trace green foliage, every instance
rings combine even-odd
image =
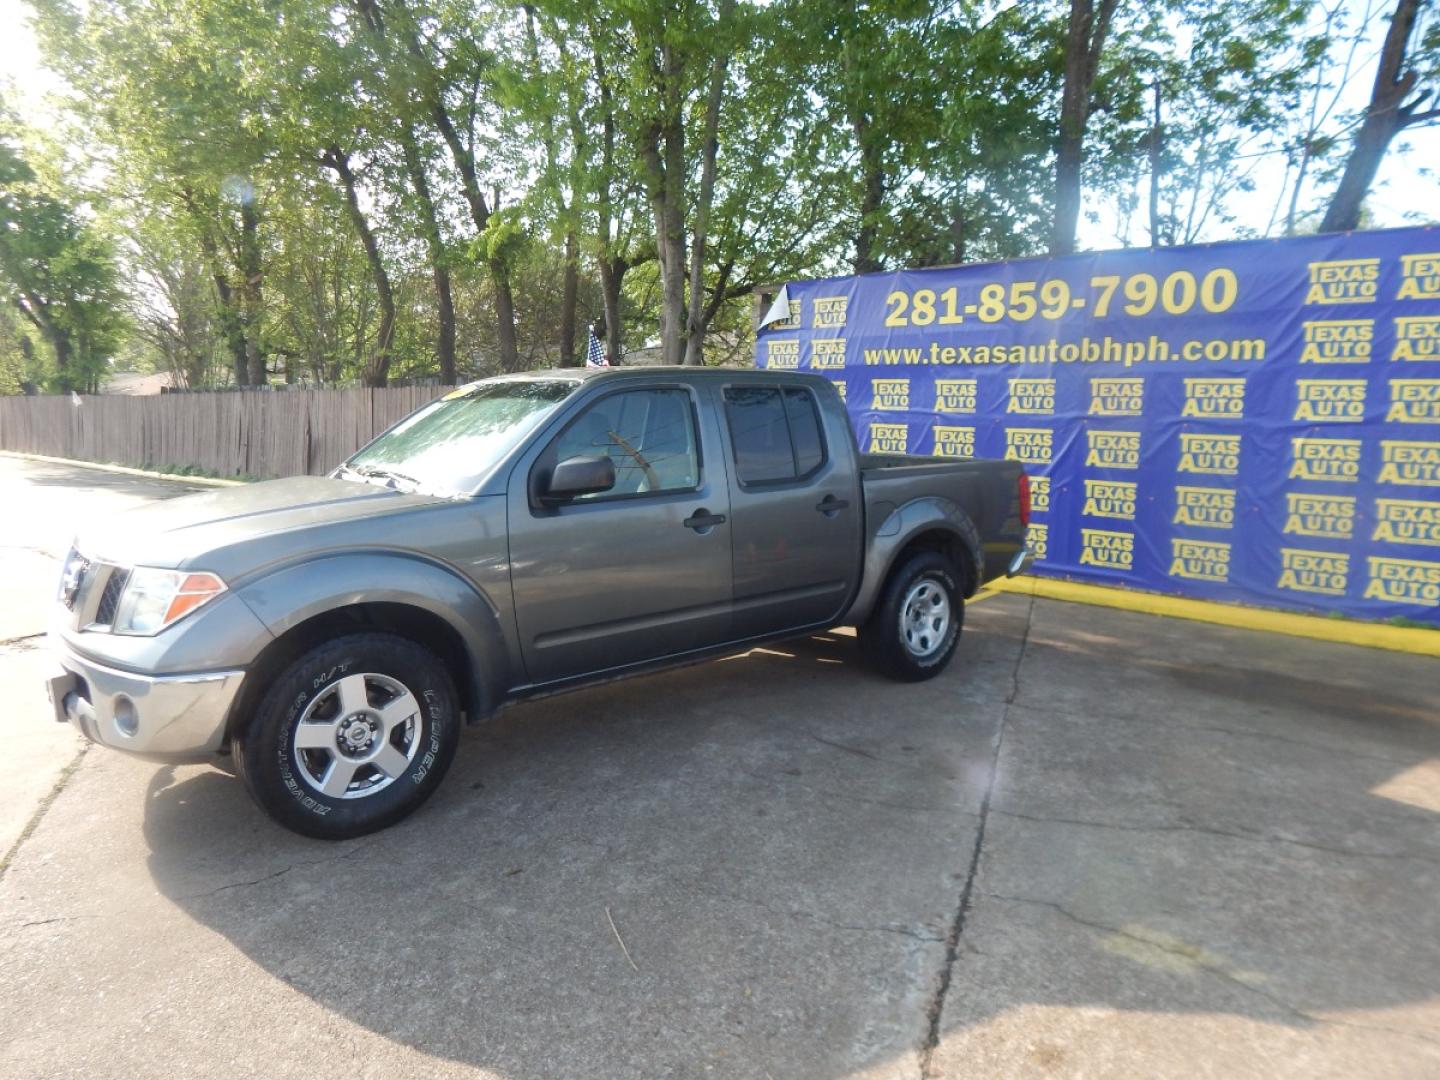
[[[653,347],[665,308],[669,336],[707,337],[707,362],[742,360],[751,340],[748,296],[761,285],[817,274],[1010,258],[1046,251],[1056,213],[1055,166],[1069,0],[957,0],[537,0],[513,7],[480,0],[293,0],[29,0],[48,63],[70,80],[71,96],[50,150],[8,134],[0,152],[0,242],[7,307],[0,317],[0,393],[31,383],[92,387],[117,353],[170,373],[178,386],[437,378],[449,357],[458,378],[557,362],[597,323],[622,347]],[[1087,202],[1117,221],[1117,241],[1170,243],[1260,228],[1232,217],[1265,153],[1306,161],[1293,190],[1324,183],[1344,141],[1339,121],[1304,125],[1299,118],[1355,34],[1343,11],[1308,0],[1174,0],[1154,6],[1121,3],[1097,63],[1086,123],[1083,173]],[[1423,26],[1413,64],[1424,87],[1440,76],[1440,23]],[[13,303],[23,286],[42,291],[53,314],[48,332]]]
[[[11,381],[16,384],[38,380],[56,391],[96,390],[107,363],[120,346],[124,330],[112,244],[65,194],[52,192],[28,161],[13,129],[0,142],[0,303],[21,316],[22,325],[9,327],[20,361],[10,360]],[[46,361],[36,364],[37,345],[44,344]]]

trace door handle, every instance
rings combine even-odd
[[[726,519],[725,515],[710,514],[706,508],[700,508],[694,515],[686,519],[681,523],[686,527],[701,532],[725,523]]]
[[[848,508],[849,504],[848,500],[839,499],[828,493],[823,500],[816,505],[815,509],[829,517],[833,517],[839,511]]]

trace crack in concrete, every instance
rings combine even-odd
[[[0,546],[0,550],[11,551],[28,552],[52,559],[58,559],[63,557],[64,551],[57,555],[56,551],[61,549],[50,549],[28,544],[6,544]]]
[[[161,893],[169,900],[180,903],[206,899],[228,891],[247,888],[263,884],[298,870],[305,870],[317,866],[349,859],[372,846],[373,842],[359,844],[337,855],[288,865],[276,871],[253,879],[229,882],[212,889],[195,893],[175,895]],[[16,924],[13,928],[5,927],[0,928],[15,933],[28,927],[55,923],[104,918],[138,918],[143,916],[143,912],[132,910],[113,910],[103,914],[83,912]],[[10,949],[0,956],[8,955]]]
[[[223,892],[235,889],[246,888],[274,880],[288,873],[296,867],[288,866],[275,872],[254,879],[228,883],[208,891],[180,896],[174,899],[182,901],[187,901],[208,898]]]
[[[1418,854],[1399,852],[1379,852],[1337,847],[1261,832],[1233,831],[1188,823],[1141,825],[1029,814],[1006,809],[995,808],[992,812],[1004,816],[1039,823],[1051,823],[1120,831],[1141,832],[1186,832],[1252,842],[1285,844],[1326,853],[1350,857],[1418,861],[1440,865],[1440,858]]]
[[[960,805],[940,806],[900,803],[830,790],[796,782],[792,777],[758,772],[742,768],[740,772],[755,779],[771,783],[783,782],[788,786],[793,786],[821,798],[866,804],[904,811],[931,813],[944,813],[965,812]]]
[[[1020,674],[1032,632],[1036,598],[1031,595],[1027,608],[1024,628],[1011,672],[1011,684],[997,728],[972,852],[964,884],[961,890],[951,928],[946,940],[945,956],[927,1012],[927,1031],[919,1053],[920,1077],[924,1080],[934,1076],[934,1053],[940,1042],[944,1005],[958,956],[978,872],[998,769],[998,765],[1010,712],[1020,693]]]
[[[257,886],[276,879],[296,870],[303,870],[348,859],[373,845],[364,842],[337,855],[288,865],[274,872],[252,879],[227,883],[210,890],[176,896],[171,898],[181,902],[205,899],[227,891]]]
[[[812,739],[825,745],[849,754],[879,762],[884,762],[881,757],[871,752],[828,739],[807,731],[805,734]]]
[[[1178,948],[1163,941],[1080,916],[1056,901],[995,893],[985,893],[988,898],[1007,902],[1046,908],[1079,925],[1098,932],[1113,935],[1179,958],[1225,983],[1270,1002],[1295,1020],[1318,1025],[1335,1025],[1396,1035],[1438,1045],[1440,1040],[1424,1033],[1378,1025],[1363,1024],[1337,1018],[1318,1016],[1302,1009],[1291,1002],[1244,979],[1205,959],[1204,955],[1188,949]]]
[[[2,880],[10,868],[20,849],[37,828],[41,820],[59,796],[70,779],[79,767],[91,744],[84,741],[71,760],[61,771],[51,789],[39,803],[19,835],[0,861],[0,880]]]
[[[922,933],[912,928],[892,924],[874,925],[861,925],[840,923],[818,913],[802,909],[778,908],[761,900],[744,895],[714,891],[692,883],[687,883],[681,886],[693,895],[757,907],[777,916],[815,921],[825,926],[842,931],[898,934],[926,943],[943,944],[947,939],[939,935]]]

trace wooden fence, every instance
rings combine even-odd
[[[328,472],[365,442],[418,407],[445,393],[449,387],[430,386],[387,389],[314,390],[167,394],[148,396],[84,396],[78,406],[70,396],[0,397],[0,449],[107,463],[154,468],[196,467],[221,476],[249,475],[263,478]]]

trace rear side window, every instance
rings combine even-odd
[[[824,459],[824,450],[814,398],[809,391],[798,388],[785,388],[784,393],[787,418],[795,454],[797,476],[804,476],[820,466]]]
[[[743,484],[781,482],[806,476],[819,467],[825,458],[818,414],[812,393],[801,387],[728,387],[725,391],[726,413],[734,451],[738,481]]]

